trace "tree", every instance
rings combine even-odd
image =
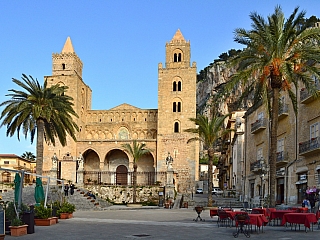
[[[124,151],[131,155],[133,159],[133,170],[134,168],[133,177],[133,203],[136,203],[136,197],[137,179],[137,163],[142,156],[146,154],[148,154],[152,152],[153,151],[147,148],[145,143],[137,143],[136,139],[135,141],[134,139],[133,142],[132,146],[128,143],[122,145],[122,146],[124,149]]]
[[[226,85],[227,93],[236,86],[242,85],[245,89],[244,93],[247,94],[252,91],[254,96],[254,104],[261,103],[266,105],[271,120],[270,143],[270,156],[269,160],[270,170],[270,205],[275,207],[276,179],[276,160],[279,101],[280,93],[288,94],[293,104],[294,110],[297,111],[296,98],[293,88],[297,89],[302,83],[306,88],[310,94],[317,95],[317,91],[314,80],[314,76],[319,79],[320,75],[318,64],[320,60],[320,52],[319,48],[320,28],[307,28],[307,24],[300,24],[304,22],[305,11],[299,12],[299,7],[295,8],[292,14],[286,19],[280,6],[276,6],[273,14],[266,19],[256,13],[251,13],[250,17],[252,21],[252,29],[250,30],[239,28],[235,30],[235,41],[245,46],[244,50],[231,60],[232,65],[238,67],[237,71]]]
[[[43,147],[44,141],[55,146],[55,138],[58,138],[62,146],[66,146],[67,143],[66,138],[68,133],[76,141],[75,132],[79,130],[77,124],[73,121],[73,117],[78,117],[73,108],[72,98],[65,94],[68,87],[59,85],[57,84],[47,88],[47,80],[42,87],[38,81],[33,79],[33,77],[22,74],[22,81],[13,78],[13,82],[24,90],[9,90],[10,94],[6,94],[12,99],[3,102],[0,105],[5,107],[1,114],[0,120],[2,120],[0,127],[6,125],[7,127],[6,135],[12,137],[16,132],[19,142],[20,140],[20,130],[26,139],[30,133],[31,143],[33,143],[35,135],[37,139],[36,154],[37,158],[36,171],[37,174],[42,175],[43,163]]]
[[[224,136],[231,131],[223,128],[225,119],[230,115],[219,115],[216,111],[212,111],[211,119],[203,115],[199,115],[195,118],[190,118],[190,121],[194,122],[197,127],[193,128],[186,129],[185,132],[197,134],[197,136],[189,139],[188,143],[192,141],[200,141],[203,143],[204,147],[208,152],[208,206],[211,207],[212,205],[212,187],[213,180],[212,178],[214,154],[215,154],[215,148],[220,138]]]
[[[36,160],[36,156],[31,152],[26,151],[26,152],[21,155],[21,157],[28,160],[35,161]]]

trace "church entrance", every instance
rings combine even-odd
[[[127,185],[128,181],[127,182],[128,176],[128,170],[126,166],[122,165],[121,165],[116,168],[116,184],[119,185]]]

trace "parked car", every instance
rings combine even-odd
[[[202,188],[198,188],[197,190],[196,188],[196,194],[203,194],[203,189]]]
[[[223,193],[223,192],[220,188],[216,187],[214,187],[212,191],[212,194],[215,195],[222,195]]]

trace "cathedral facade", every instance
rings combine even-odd
[[[54,146],[45,144],[44,151],[44,174],[50,172],[50,176],[75,182],[79,184],[91,182],[115,185],[130,185],[132,181],[133,163],[132,157],[125,152],[121,144],[130,143],[134,140],[145,143],[152,152],[142,157],[138,162],[138,184],[151,185],[157,183],[163,186],[167,184],[166,173],[168,169],[167,157],[172,156],[173,181],[172,183],[178,192],[190,192],[198,179],[199,157],[199,142],[186,142],[191,138],[196,137],[192,134],[185,132],[185,129],[197,127],[188,119],[196,117],[196,62],[190,63],[191,54],[190,47],[190,42],[185,40],[181,32],[177,30],[172,40],[165,45],[166,53],[165,64],[159,63],[158,68],[158,109],[142,109],[125,103],[108,110],[91,110],[91,103],[92,91],[82,78],[82,62],[75,52],[70,38],[67,39],[61,53],[53,53],[52,58],[52,76],[45,76],[49,86],[53,84],[65,85],[69,87],[66,93],[74,99],[74,108],[80,118],[75,119],[79,129],[76,142],[68,137],[67,146],[63,147],[58,143]]]

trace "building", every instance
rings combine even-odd
[[[25,159],[14,154],[0,154],[0,168],[4,169],[13,170],[22,170],[26,172],[32,173],[36,173],[35,172],[36,161],[32,161],[27,159]],[[1,182],[4,183],[13,183],[15,176],[15,172],[13,171],[1,170]],[[33,182],[34,176],[27,174],[26,173],[24,180],[25,183]]]
[[[163,186],[166,182],[166,174],[167,168],[166,159],[170,153],[173,159],[173,183],[177,192],[187,192],[194,187],[199,175],[199,151],[197,142],[187,143],[194,135],[183,131],[196,126],[188,119],[196,117],[196,62],[190,63],[191,54],[190,42],[185,40],[181,32],[177,30],[172,40],[165,45],[166,53],[165,64],[159,63],[158,68],[158,109],[142,109],[125,103],[108,110],[91,110],[91,103],[92,91],[82,77],[82,62],[75,52],[70,38],[67,39],[61,53],[52,54],[52,76],[45,76],[49,86],[55,84],[65,85],[69,87],[67,94],[74,98],[74,107],[79,117],[75,120],[80,129],[75,143],[71,138],[67,138],[67,146],[63,147],[58,143],[54,146],[45,144],[44,151],[44,172],[54,177],[67,179],[79,183],[94,182],[115,185],[128,185],[132,183],[133,160],[131,156],[127,155],[123,149],[122,144],[130,143],[134,140],[146,143],[147,147],[153,150],[150,154],[142,157],[138,163],[138,184],[153,184],[159,181]]]
[[[307,187],[315,187],[320,190],[320,160],[319,156],[320,148],[320,138],[319,131],[320,117],[317,110],[320,106],[320,99],[313,98],[302,85],[299,89],[292,89],[296,92],[297,100],[297,114],[293,111],[293,106],[289,97],[286,93],[282,93],[280,100],[279,113],[278,118],[279,122],[277,136],[276,188],[276,204],[300,204],[304,198]],[[246,113],[245,151],[246,173],[246,182],[244,191],[250,202],[255,205],[261,204],[261,199],[267,201],[266,197],[269,195],[269,172],[268,165],[270,153],[270,129],[269,118],[265,106],[262,105],[255,108],[249,109]],[[316,88],[320,90],[318,81],[315,79]]]

